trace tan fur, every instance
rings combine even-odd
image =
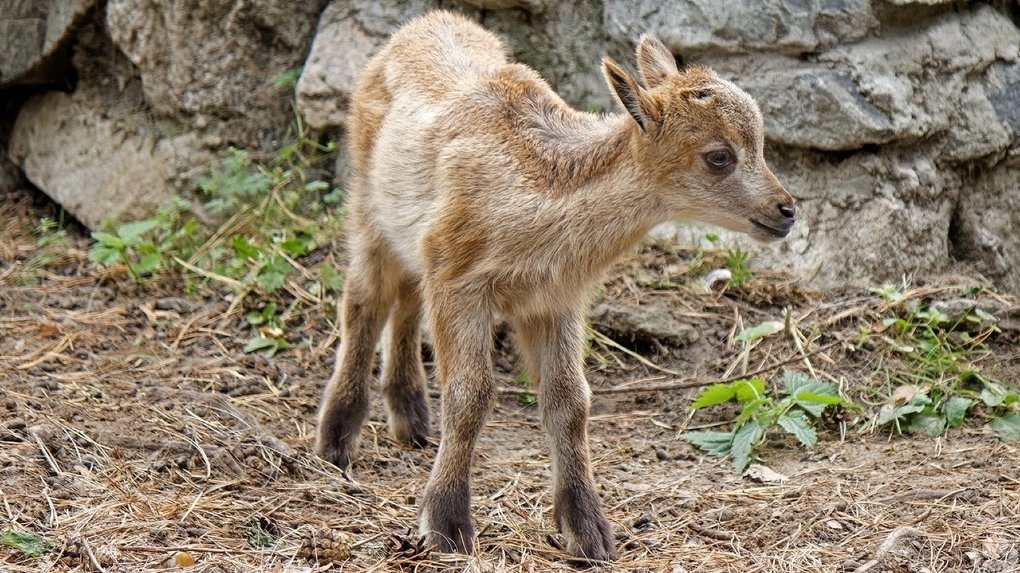
[[[393,432],[402,441],[423,445],[429,428],[418,332],[421,317],[430,323],[442,397],[442,441],[421,505],[421,530],[442,550],[472,551],[474,535],[469,512],[471,452],[495,395],[491,358],[493,326],[504,319],[513,326],[526,367],[538,384],[540,408],[552,450],[555,517],[573,555],[596,561],[616,558],[613,537],[595,489],[587,445],[588,388],[583,367],[585,313],[590,292],[606,268],[637,243],[656,224],[673,219],[696,218],[768,240],[785,236],[793,225],[793,200],[764,163],[762,117],[752,98],[705,67],[677,71],[672,55],[657,39],[643,36],[636,53],[642,84],[609,59],[602,63],[607,82],[628,113],[606,116],[573,111],[531,68],[508,62],[499,40],[468,20],[448,12],[434,12],[405,25],[366,67],[352,100],[349,143],[354,175],[348,191],[350,265],[342,308],[342,338],[335,371],[322,400],[316,449],[321,456],[346,469],[365,418],[375,344],[387,319],[391,324],[383,365],[384,392]],[[733,156],[731,164],[712,168],[710,160]]]

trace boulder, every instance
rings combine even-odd
[[[306,121],[316,129],[338,128],[344,125],[350,95],[356,83],[358,75],[373,54],[383,42],[383,37],[368,32],[355,17],[351,7],[342,2],[333,2],[323,11],[313,43],[296,88],[297,105]]]
[[[0,89],[14,85],[35,85],[63,82],[67,77],[67,65],[76,31],[96,8],[97,0],[0,0]]]
[[[869,0],[814,0],[791,2],[783,0],[740,0],[723,4],[710,0],[683,0],[671,3],[667,9],[659,0],[608,0],[603,4],[606,31],[614,38],[632,41],[644,32],[656,35],[675,52],[685,56],[710,52],[744,53],[751,51],[765,51],[797,54],[817,51],[841,42],[848,43],[861,39],[879,26]]]
[[[72,93],[43,91],[29,97],[15,118],[7,155],[31,181],[89,227],[96,228],[105,220],[143,218],[174,197],[190,198],[209,165],[230,146],[247,147],[255,156],[275,153],[294,118],[289,102],[293,81],[310,44],[316,18],[325,0],[286,2],[279,0],[183,0],[171,3],[152,0],[108,0],[103,10],[85,8],[87,3],[50,0],[46,14],[50,21],[71,10],[74,26],[65,26],[73,47],[72,68],[62,83],[75,86]],[[25,90],[27,76],[21,74],[7,85]]]
[[[31,99],[21,110],[12,135],[9,152],[12,160],[21,167],[27,177],[77,219],[90,228],[97,228],[107,219],[131,220],[145,217],[176,195],[176,190],[169,184],[171,147],[157,137],[131,132],[124,124],[102,116],[101,111],[93,109],[63,92],[48,92]]]

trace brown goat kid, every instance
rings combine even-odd
[[[342,306],[342,337],[335,371],[321,400],[316,451],[339,468],[348,468],[368,409],[375,345],[388,321],[381,383],[393,434],[404,443],[424,445],[429,432],[425,371],[420,353],[420,322],[429,321],[442,396],[442,436],[437,458],[421,502],[420,529],[440,550],[470,553],[474,545],[469,486],[473,447],[497,392],[491,359],[493,328],[503,320],[512,326],[528,372],[539,387],[539,406],[551,446],[555,519],[573,555],[593,561],[616,559],[614,539],[593,482],[587,433],[590,392],[584,373],[585,320],[591,292],[603,271],[659,223],[679,219],[699,219],[767,241],[787,236],[794,224],[794,202],[763,161],[763,117],[751,97],[707,68],[678,69],[671,53],[656,38],[642,37],[636,53],[642,84],[609,58],[601,62],[605,78],[627,113],[608,116],[570,109],[530,67],[508,62],[501,41],[469,20],[447,12],[433,12],[402,27],[365,69],[352,99],[349,136],[353,175],[347,200],[350,262]]]

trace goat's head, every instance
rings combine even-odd
[[[610,87],[641,130],[636,138],[637,156],[643,175],[652,178],[656,190],[675,217],[696,219],[748,234],[759,240],[775,240],[787,236],[795,223],[794,200],[766,165],[763,154],[763,119],[756,102],[744,91],[706,67],[692,67],[679,70],[672,54],[658,39],[644,35],[637,48],[637,62],[643,85],[612,60],[603,59],[603,71]]]

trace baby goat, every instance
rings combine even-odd
[[[425,371],[420,353],[420,322],[429,322],[442,397],[441,443],[421,504],[420,523],[423,534],[442,551],[471,552],[474,544],[469,486],[473,447],[497,393],[491,358],[494,325],[505,320],[513,327],[525,367],[538,386],[542,421],[550,439],[556,521],[573,555],[594,561],[617,558],[612,530],[602,511],[591,468],[587,432],[590,393],[583,366],[586,312],[592,290],[604,270],[660,222],[694,218],[766,240],[785,238],[795,223],[794,201],[766,165],[763,155],[763,120],[751,96],[705,67],[679,70],[671,53],[658,39],[642,36],[636,54],[641,83],[609,58],[601,62],[606,81],[627,113],[619,115],[584,114],[568,107],[530,67],[508,61],[499,39],[463,17],[438,10],[410,22],[369,62],[352,97],[348,137],[353,173],[347,197],[350,263],[342,305],[342,334],[335,370],[321,401],[316,453],[341,468],[348,468],[367,414],[375,347],[387,321],[389,328],[383,356],[382,385],[391,429],[397,439],[413,445],[425,445],[429,430]]]

